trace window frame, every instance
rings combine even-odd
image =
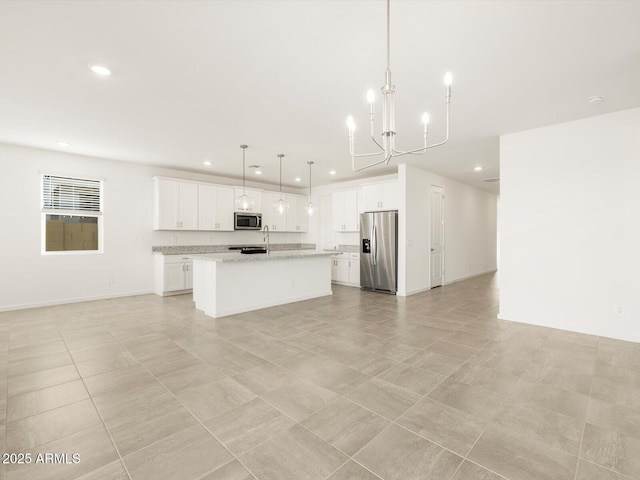
[[[56,255],[81,255],[104,254],[104,179],[90,176],[47,172],[39,172],[40,188],[40,204],[41,230],[41,255],[45,256]],[[46,251],[46,231],[47,227],[46,222],[48,215],[57,215],[75,217],[88,217],[97,218],[98,238],[98,248],[95,250],[72,250]],[[99,211],[84,211],[59,209],[47,209],[44,207],[45,203],[44,192],[44,180],[49,176],[91,181],[99,183],[99,200],[100,204]]]

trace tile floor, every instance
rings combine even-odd
[[[3,452],[31,454],[31,464],[15,464],[17,456],[4,458],[0,479],[163,480],[447,480],[640,480],[640,345],[545,328],[496,320],[498,297],[497,278],[490,274],[405,299],[336,286],[333,296],[215,320],[196,312],[188,296],[162,298],[151,295],[0,313],[0,350],[2,357],[0,424]],[[43,463],[39,453],[68,454],[67,463]],[[79,454],[80,463],[72,463],[73,453]]]

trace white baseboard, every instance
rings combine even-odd
[[[476,277],[488,274],[497,272],[497,269],[493,269],[479,273],[474,274],[453,280],[447,281],[442,285],[450,285],[456,283]],[[404,297],[413,295],[425,292],[431,290],[431,286],[427,286],[422,288],[416,289],[406,292],[398,292],[398,296],[402,296]]]
[[[241,313],[282,305],[331,295],[334,293],[330,290],[326,292],[321,293],[287,299],[287,301],[283,303],[282,301],[268,302],[262,304],[247,306],[249,307],[241,307],[218,312],[216,316],[210,312],[204,311],[205,315],[214,318],[220,318]]]
[[[488,274],[497,272],[497,269],[493,269],[463,277],[462,277],[449,281],[445,281],[444,285],[449,285],[463,281]]]
[[[630,342],[640,343],[640,336],[634,335],[630,335],[625,332],[620,332],[613,330],[594,328],[586,328],[579,325],[547,322],[538,319],[530,318],[524,318],[521,316],[506,314],[500,311],[497,316],[498,319],[520,323],[533,325],[555,329],[584,334],[592,335]]]
[[[333,284],[345,286],[352,287],[360,288],[360,285],[354,283],[344,282],[333,280],[330,282]]]
[[[36,302],[25,304],[21,304],[5,306],[0,306],[0,312],[19,310],[52,306],[85,302],[90,301],[109,299],[116,298],[142,295],[153,294],[153,290],[145,290],[141,291],[122,292],[111,294],[76,298],[62,299],[53,301],[41,302]]]
[[[403,294],[398,293],[399,296],[409,296],[425,292],[430,290],[430,287],[426,287],[424,288],[416,289],[408,292],[404,292]]]

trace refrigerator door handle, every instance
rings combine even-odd
[[[372,227],[372,252],[371,257],[372,261],[372,265],[377,265],[377,229],[375,223]]]

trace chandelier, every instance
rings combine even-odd
[[[383,97],[383,112],[381,141],[376,140],[374,126],[375,115],[374,111],[375,95],[373,89],[368,89],[367,98],[370,108],[370,118],[371,138],[378,150],[371,153],[355,153],[354,133],[356,128],[354,118],[350,115],[347,120],[349,135],[350,154],[352,159],[352,168],[354,172],[381,164],[388,164],[391,158],[411,154],[421,154],[432,148],[443,145],[449,140],[449,124],[451,89],[452,77],[450,72],[444,76],[444,82],[446,89],[446,135],[443,141],[429,145],[427,141],[428,133],[429,115],[425,112],[422,117],[423,129],[423,146],[412,150],[404,151],[396,149],[395,142],[395,121],[394,102],[395,86],[391,82],[390,59],[390,0],[387,0],[387,67],[385,73],[385,83],[381,89]],[[380,160],[356,168],[356,158],[365,157],[376,157],[381,156]]]

